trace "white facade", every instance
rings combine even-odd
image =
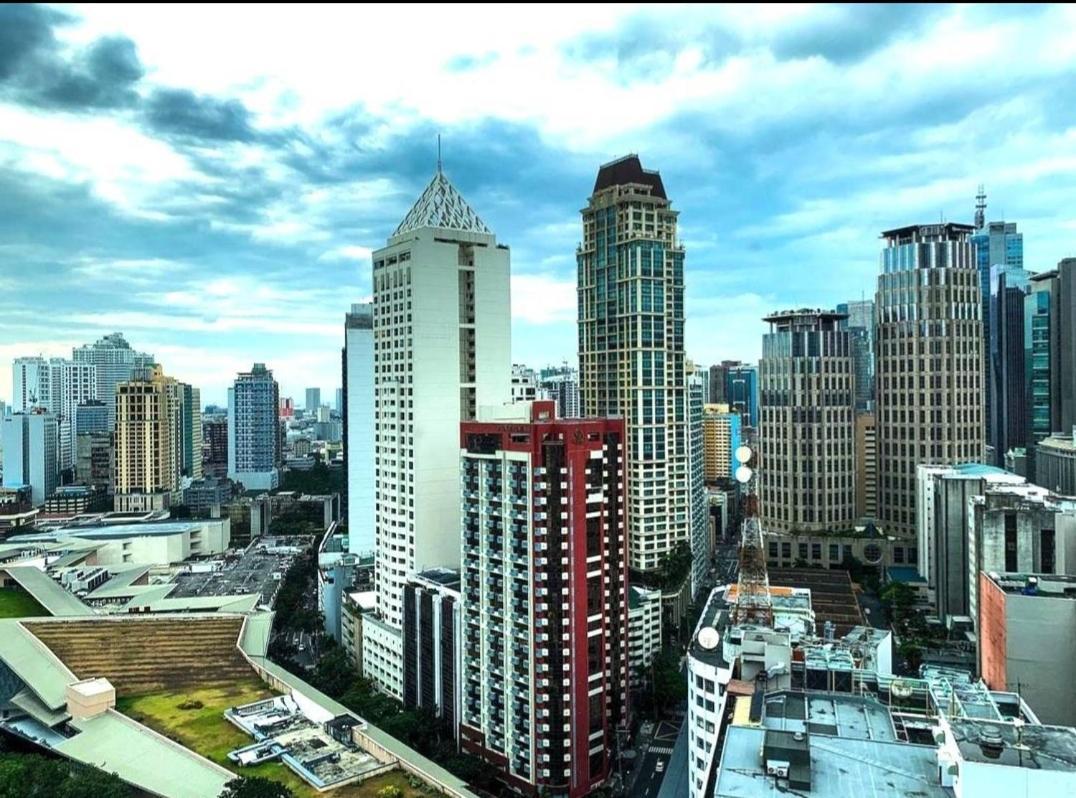
[[[692,555],[691,577],[692,583],[692,598],[696,598],[703,589],[707,581],[712,559],[711,535],[709,531],[708,508],[704,481],[703,396],[706,380],[700,373],[692,373],[687,379],[688,405],[688,442],[689,492],[691,527],[691,538],[690,543]]]
[[[436,566],[460,567],[459,423],[475,417],[478,405],[499,405],[509,400],[511,327],[510,316],[509,253],[439,171],[384,248],[373,253],[375,379],[376,581],[379,615],[393,630],[402,627],[402,591],[410,574]]]
[[[44,408],[55,416],[59,427],[59,465],[61,469],[71,467],[74,462],[75,440],[75,411],[80,403],[97,398],[96,368],[93,364],[79,363],[59,358],[26,357],[16,358],[13,364],[13,412],[23,412],[33,408]]]
[[[135,369],[153,365],[154,359],[152,355],[137,352],[132,349],[121,333],[116,332],[103,337],[94,343],[75,348],[72,354],[72,360],[78,364],[93,364],[96,368],[96,397],[104,402],[108,410],[110,429],[115,425],[115,402],[116,386],[120,383],[130,380]]]
[[[31,500],[34,507],[45,503],[59,483],[59,437],[57,419],[50,413],[19,413],[0,419],[3,460],[3,487],[31,486]]]
[[[51,409],[50,400],[50,373],[48,361],[42,357],[22,357],[14,359],[12,367],[13,381],[12,413],[21,413],[33,408],[42,408]]]
[[[650,665],[661,648],[662,633],[661,590],[631,586],[629,590],[629,651],[630,675],[632,686],[638,685],[642,681],[641,675]]]
[[[362,618],[362,675],[373,682],[379,689],[398,700],[403,700],[403,648],[402,629],[390,626],[373,612],[366,612]]]
[[[347,468],[348,514],[347,518],[348,550],[353,553],[366,553],[375,549],[374,514],[375,455],[374,450],[374,360],[373,307],[371,303],[353,304],[351,311],[346,317],[345,332],[347,438],[345,445]]]

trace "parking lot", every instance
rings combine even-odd
[[[271,606],[282,579],[298,552],[310,544],[310,537],[270,538],[261,539],[244,551],[238,560],[223,560],[221,570],[176,574],[174,580],[177,586],[171,596],[176,598],[217,595],[239,595],[257,593],[261,595],[261,604]]]

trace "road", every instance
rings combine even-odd
[[[679,731],[680,726],[683,721],[682,712],[677,712],[680,717],[658,722],[653,737],[647,750],[635,767],[634,780],[629,790],[630,798],[656,798],[661,786]],[[658,772],[658,763],[662,763],[662,771]]]

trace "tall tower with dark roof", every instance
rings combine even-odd
[[[684,251],[677,237],[677,211],[672,210],[659,172],[644,169],[635,154],[601,165],[587,206],[582,210],[583,240],[577,253],[579,355],[582,411],[585,416],[624,416],[627,426],[630,565],[640,571],[654,570],[679,543],[692,541],[687,394],[684,348]]]

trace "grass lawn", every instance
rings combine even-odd
[[[19,588],[2,588],[0,592],[0,618],[48,617],[50,614],[29,594]]]
[[[244,776],[259,776],[283,783],[300,798],[327,796],[334,798],[375,798],[376,792],[387,785],[394,785],[403,789],[406,798],[413,798],[423,794],[408,785],[407,775],[394,771],[353,786],[347,786],[320,794],[279,761],[250,767],[240,768],[227,759],[228,752],[253,742],[251,738],[225,719],[222,713],[228,708],[270,697],[274,694],[260,681],[253,680],[183,692],[161,692],[132,697],[118,697],[117,710],[184,745],[214,762]],[[200,701],[203,706],[197,709],[180,709],[179,704]]]

